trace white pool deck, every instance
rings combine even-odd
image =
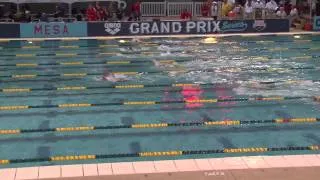
[[[263,174],[268,174],[268,171],[282,170],[287,173],[291,168],[295,169],[304,168],[314,168],[318,167],[317,173],[320,177],[320,155],[314,154],[310,155],[299,155],[277,156],[254,156],[232,157],[219,158],[201,159],[170,160],[160,161],[151,161],[129,162],[113,163],[91,164],[66,165],[56,166],[47,166],[22,168],[0,169],[0,180],[25,180],[48,179],[85,179],[105,179],[125,177],[125,176],[137,179],[133,177],[144,177],[147,179],[153,179],[152,176],[171,176],[177,174],[186,172],[198,174],[199,178],[201,176],[206,177],[211,176],[216,178],[226,176],[234,171],[237,172],[249,172],[253,170],[255,172],[266,172]],[[291,173],[287,175],[293,175]],[[309,178],[305,180],[311,180]]]

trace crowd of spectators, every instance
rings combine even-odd
[[[215,19],[217,18],[219,11],[220,6],[222,17],[234,18],[238,17],[245,18],[263,18],[266,16],[271,18],[275,18],[277,17],[281,18],[294,17],[298,15],[298,7],[291,5],[289,0],[282,1],[284,0],[279,1],[278,3],[274,0],[264,1],[266,0],[247,0],[244,2],[232,0],[223,0],[223,2],[209,0],[201,7],[202,16],[207,17],[212,17]]]
[[[32,13],[28,4],[25,4],[20,7],[20,11],[18,13],[16,8],[10,8],[9,14],[4,15],[0,6],[0,19],[4,16],[15,21],[24,22],[29,22],[33,20],[48,21],[49,18],[62,18],[71,17],[79,21],[137,21],[141,20],[141,0],[135,0],[133,4],[125,9],[123,5],[112,2],[102,3],[97,2],[93,4],[92,3],[85,7],[72,9],[71,16],[69,13],[67,4],[57,4],[55,8],[55,12],[50,14],[44,12]],[[301,13],[305,13],[306,9],[306,5],[304,1],[296,6],[290,4],[290,0],[207,0],[201,8],[201,13],[203,17],[211,17],[215,19],[222,18],[234,19],[235,18],[254,19],[267,18],[290,18],[292,19],[296,17]],[[180,18],[185,20],[192,19],[192,14],[190,9],[183,9],[180,15]]]

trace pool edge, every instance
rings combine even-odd
[[[52,40],[63,40],[67,41],[80,40],[90,40],[94,39],[99,40],[107,40],[111,39],[128,38],[142,38],[163,37],[168,37],[168,35],[145,35],[143,36],[112,36],[104,37],[106,36],[92,37],[67,37],[47,38],[0,38],[0,42],[21,40],[28,41],[33,41]],[[289,32],[269,33],[239,33],[219,34],[192,34],[184,35],[180,34],[174,35],[169,35],[171,37],[182,37],[180,38],[189,37],[209,37],[207,36],[214,37],[218,37],[239,36],[253,36],[274,35],[293,35],[297,34],[306,35],[320,35],[320,32],[310,31],[292,31],[294,32]]]
[[[250,170],[256,170],[263,169],[268,170],[275,169],[298,168],[305,168],[320,167],[320,155],[314,154],[308,155],[295,155],[273,156],[254,156],[232,157],[219,158],[201,159],[168,160],[160,161],[123,162],[94,164],[78,164],[72,165],[29,167],[20,168],[0,169],[0,174],[1,180],[44,179],[77,178],[104,177],[113,177],[127,175],[143,175],[145,176],[149,174],[170,174],[186,172],[202,173],[202,176],[222,176],[229,171]]]

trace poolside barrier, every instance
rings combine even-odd
[[[225,153],[223,154],[238,153],[263,153],[268,152],[291,151],[318,151],[320,146],[320,145],[311,145],[307,146],[297,146],[275,147],[253,147],[231,148],[216,149],[206,150],[173,150],[169,151],[147,152],[130,153],[108,154],[102,154],[80,155],[71,155],[57,156],[37,158],[10,159],[6,159],[0,160],[0,165],[12,164],[33,162],[39,162],[62,161],[69,161],[92,160],[100,159],[121,158],[127,158],[150,157],[173,156],[178,156],[199,155],[220,154]]]
[[[179,123],[161,123],[139,124],[124,125],[108,126],[92,126],[70,127],[61,127],[57,128],[39,129],[0,129],[0,135],[6,135],[36,133],[58,132],[62,133],[65,132],[88,131],[106,130],[115,129],[155,129],[160,128],[183,127],[210,127],[229,126],[244,127],[248,127],[248,125],[255,125],[262,124],[260,125],[275,124],[309,124],[313,123],[320,122],[320,118],[275,118],[277,119],[267,120],[228,120],[195,122]]]

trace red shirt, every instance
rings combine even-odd
[[[201,9],[202,16],[207,17],[209,16],[209,11],[210,9],[208,5],[206,4],[204,4]]]
[[[86,12],[86,14],[89,22],[90,21],[96,21],[98,19],[97,10],[96,12],[95,8],[88,8]]]
[[[192,16],[191,13],[187,12],[182,12],[180,16],[181,19],[191,19]]]
[[[132,11],[137,12],[135,13],[140,13],[140,3],[139,2],[135,2],[137,3],[133,4],[132,9]]]

